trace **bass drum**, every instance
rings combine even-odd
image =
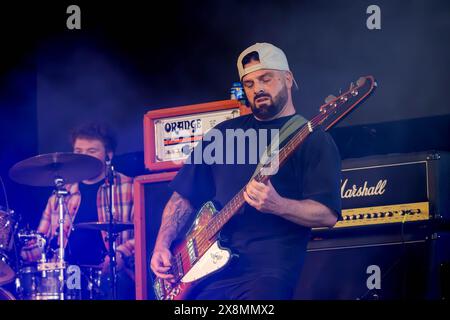
[[[12,294],[8,291],[7,290],[0,287],[0,301],[7,300],[16,300],[16,299],[13,294]]]

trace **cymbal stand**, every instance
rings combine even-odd
[[[59,239],[58,262],[59,275],[60,293],[60,299],[64,301],[64,294],[65,276],[64,267],[65,269],[64,254],[64,206],[64,197],[69,193],[64,187],[64,180],[59,177],[55,177],[55,188],[56,186],[55,193],[57,198],[59,214]]]
[[[114,217],[113,212],[114,214],[114,175],[115,177],[114,169],[109,158],[107,158],[106,165],[106,171],[105,178],[106,176],[107,191],[109,195],[106,209],[109,214],[108,240],[109,247],[108,254],[110,261],[110,277],[111,283],[112,299],[115,300],[117,299],[117,267],[115,241],[117,237],[117,233],[113,232]]]

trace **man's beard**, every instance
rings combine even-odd
[[[250,106],[252,111],[255,116],[259,119],[265,120],[273,118],[282,111],[287,102],[288,98],[288,91],[286,86],[283,86],[279,93],[274,97],[267,93],[262,93],[255,95],[253,102],[250,102]],[[256,100],[263,97],[269,98],[262,103],[260,102],[256,107]]]

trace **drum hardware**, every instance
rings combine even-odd
[[[59,261],[57,262],[52,262],[38,263],[37,268],[38,271],[50,271],[55,270],[66,269],[67,267],[67,266],[66,262]]]
[[[114,184],[115,172],[108,154],[106,154],[105,169],[105,181],[107,186],[109,203],[107,202],[106,211],[109,216],[109,221],[107,233],[108,249],[110,273],[112,298],[113,300],[117,300],[117,274],[116,249],[116,245],[115,241],[117,237],[118,233],[113,231],[114,215]]]
[[[116,222],[112,219],[112,223],[108,222],[86,222],[75,224],[74,227],[76,229],[95,230],[109,233],[106,238],[109,244],[109,248],[114,248],[107,253],[110,258],[110,272],[111,276],[108,278],[110,282],[111,286],[111,290],[113,299],[117,299],[117,282],[114,281],[114,278],[117,279],[117,270],[111,270],[111,251],[113,252],[114,256],[114,269],[117,265],[115,254],[116,250],[115,241],[119,233],[128,230],[135,228],[133,223],[122,223]],[[91,273],[96,269],[90,266]],[[99,272],[101,277],[101,270],[96,270],[97,274]],[[91,278],[97,278],[91,276]]]
[[[47,250],[49,250],[49,248],[47,248],[47,241],[43,234],[37,232],[28,228],[26,229],[20,230],[17,235],[17,238],[22,247],[24,247],[29,246],[33,244],[40,248],[41,252],[41,258],[37,261],[43,263],[47,262]]]
[[[68,192],[65,188],[66,183],[72,183],[90,179],[99,175],[103,167],[103,163],[99,159],[87,155],[71,153],[58,153],[40,155],[24,160],[14,165],[9,172],[11,179],[19,183],[34,186],[53,186],[59,214],[58,239],[59,245],[56,265],[51,264],[47,266],[46,262],[45,249],[38,267],[44,269],[37,272],[41,272],[42,278],[33,278],[42,280],[37,285],[45,295],[48,291],[50,295],[43,298],[56,299],[65,300],[64,288],[66,267],[64,253],[65,238],[64,235],[64,218],[66,213],[66,209],[64,199]],[[39,291],[35,297],[41,298]]]
[[[103,274],[102,272],[102,268],[98,266],[93,266],[81,265],[80,268],[81,268],[82,280],[86,281],[85,285],[89,300],[94,300],[102,297],[103,293],[101,291],[102,278]]]
[[[108,232],[108,231],[111,226],[113,234],[114,233],[118,233],[122,232],[126,230],[133,229],[134,227],[133,223],[124,223],[114,222],[111,224],[108,222],[82,222],[84,223],[79,223],[74,226],[75,228],[82,229],[95,230]]]

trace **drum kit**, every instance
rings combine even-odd
[[[105,294],[100,288],[104,288],[103,283],[102,270],[101,266],[69,266],[65,259],[65,252],[64,245],[66,241],[64,232],[58,232],[58,247],[54,259],[48,261],[45,253],[49,250],[48,240],[45,236],[34,231],[26,230],[18,230],[19,218],[14,211],[7,208],[0,207],[0,300],[13,300],[17,299],[32,300],[60,300],[83,299],[99,299]],[[110,178],[114,171],[108,160],[106,166],[97,158],[81,154],[59,152],[40,155],[19,162],[12,167],[9,172],[11,179],[18,183],[32,186],[53,187],[57,202],[59,217],[59,230],[64,230],[63,223],[67,208],[63,199],[68,193],[64,185],[91,179],[100,175],[104,169],[106,182],[109,187],[109,195],[113,194],[112,189],[115,180]],[[115,239],[120,232],[133,228],[133,223],[118,223],[114,221],[111,208],[114,199],[110,196],[109,222],[89,222],[74,224],[74,228],[104,231],[108,234],[110,263],[109,288],[112,293],[112,300],[117,297],[115,249]],[[34,265],[27,265],[20,259],[19,247],[25,247],[30,244],[39,247],[43,253],[40,260]],[[12,285],[15,289],[9,289]]]

